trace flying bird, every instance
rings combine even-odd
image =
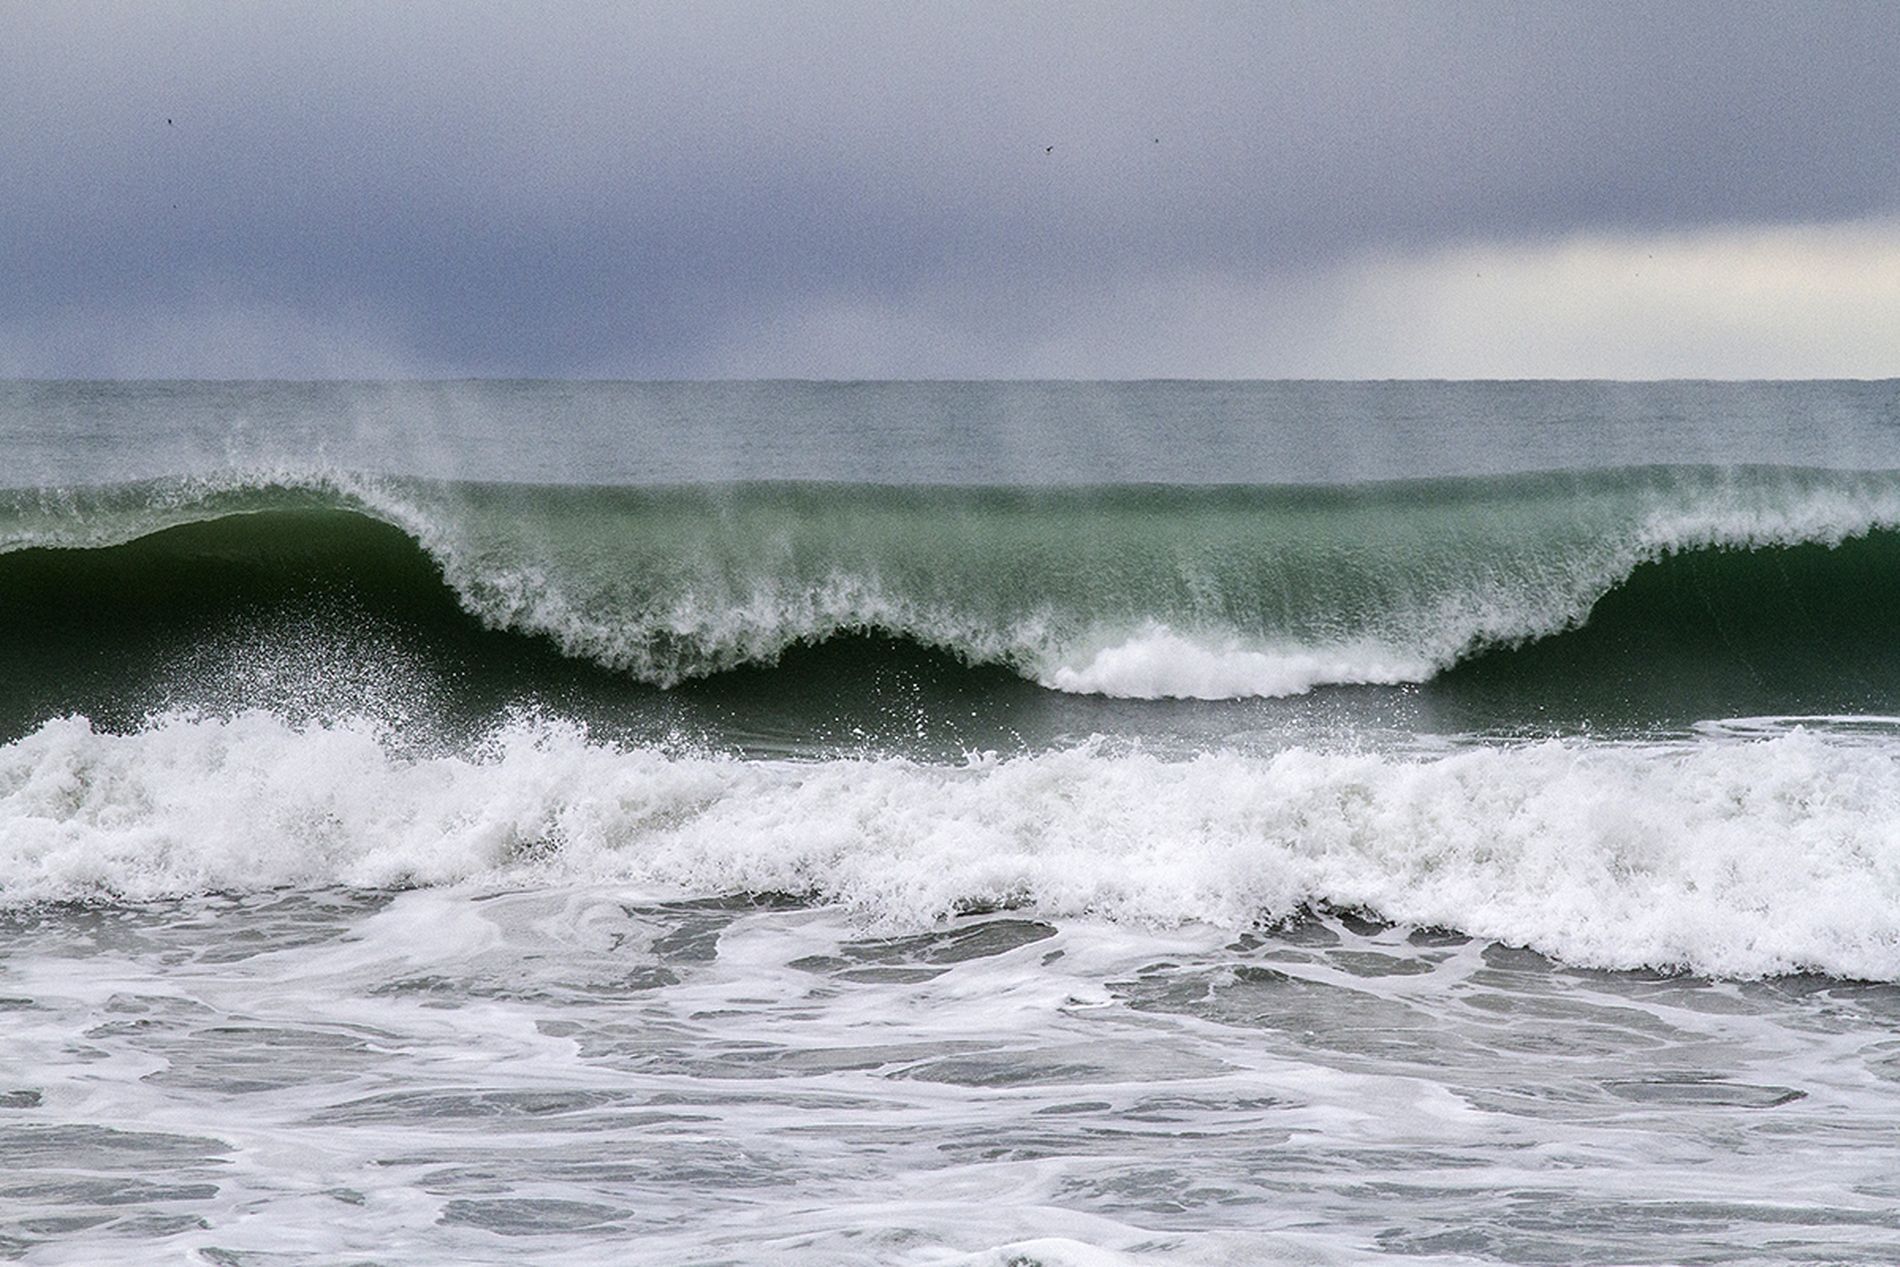
[[[1045,153],[1053,153],[1053,145],[1045,146]]]

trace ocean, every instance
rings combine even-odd
[[[1900,1262],[1900,383],[603,383],[0,383],[0,1257],[31,1263],[390,1264],[1613,1264]]]

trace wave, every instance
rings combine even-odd
[[[0,749],[0,905],[335,884],[354,886],[621,884],[654,898],[771,891],[844,904],[878,925],[912,926],[969,908],[1019,907],[1047,915],[1246,926],[1324,904],[1534,947],[1576,964],[1621,968],[1645,965],[1744,975],[1813,970],[1857,978],[1900,979],[1900,873],[1893,865],[1900,812],[1900,758],[1893,749],[1795,730],[1763,741],[1649,746],[1558,741],[1410,755],[1289,750],[1268,758],[1213,752],[1180,762],[1094,745],[1004,759],[980,755],[950,766],[895,759],[812,762],[745,761],[599,743],[567,724],[518,721],[463,756],[406,757],[371,723],[299,726],[258,712],[225,719],[168,717],[128,735],[99,733],[83,717],[53,721]]]
[[[382,619],[448,622],[442,598],[480,628],[530,637],[568,657],[659,688],[778,660],[793,648],[866,633],[897,638],[1063,692],[1142,699],[1286,697],[1330,685],[1424,683],[1606,620],[1618,637],[1592,636],[1591,655],[1620,639],[1626,659],[1749,635],[1807,644],[1844,620],[1857,631],[1898,614],[1900,475],[1771,468],[1645,468],[1632,470],[1321,488],[1124,487],[1031,489],[794,485],[607,488],[435,483],[322,472],[278,472],[0,495],[0,592],[20,633],[112,623],[115,603],[170,637],[207,612],[259,609],[328,576],[332,607],[354,592]],[[69,602],[91,584],[95,603]]]
[[[305,885],[617,883],[662,895],[792,891],[900,925],[993,905],[1152,923],[1252,924],[1327,905],[1534,947],[1578,964],[1900,978],[1900,754],[1890,727],[1900,700],[1900,476],[1783,469],[1649,469],[1332,488],[903,488],[815,485],[607,488],[442,483],[292,471],[0,495],[0,799],[0,905]],[[840,735],[877,711],[908,735],[978,714],[1060,713],[1038,744],[977,741],[803,748],[804,761],[740,760],[688,720],[783,707],[795,734],[851,690],[864,693]],[[1483,731],[1470,717],[1601,717],[1614,703],[1637,717],[1730,718],[1674,743],[1568,739],[1433,747],[1419,733]],[[1344,744],[1281,736],[1256,749],[1236,737],[1267,711],[1377,698],[1455,717],[1388,744],[1354,715]],[[452,742],[418,737],[439,693],[476,700]],[[1162,713],[1199,718],[1185,757],[1158,742]],[[84,704],[132,681],[163,683],[113,715]],[[1840,715],[1819,728],[1764,715],[1797,710]],[[213,677],[228,707],[189,712]],[[1113,703],[1123,696],[1282,703]],[[1098,729],[1136,742],[1075,741]],[[644,717],[615,731],[593,718]]]

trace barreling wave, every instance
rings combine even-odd
[[[0,494],[0,602],[50,628],[63,597],[89,575],[113,595],[143,593],[155,638],[186,622],[180,606],[259,600],[323,569],[399,608],[431,606],[443,589],[480,626],[544,640],[564,654],[662,688],[746,665],[770,665],[792,647],[865,632],[904,639],[978,665],[998,665],[1054,690],[1116,697],[1214,699],[1296,695],[1325,685],[1422,683],[1475,660],[1582,627],[1601,603],[1615,608],[1620,655],[1662,654],[1674,641],[1732,642],[1738,629],[1771,648],[1838,634],[1839,617],[1871,638],[1900,614],[1900,475],[1773,468],[1648,468],[1343,487],[1114,487],[1017,489],[796,484],[635,488],[463,484],[292,472]]]

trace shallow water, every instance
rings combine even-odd
[[[148,1253],[214,1263],[678,1262],[1356,1262],[1375,1257],[1434,1262],[1619,1263],[1899,1261],[1900,988],[1802,976],[1753,981],[1567,969],[1531,952],[1335,915],[1240,935],[1195,926],[1162,932],[996,911],[884,936],[833,909],[776,899],[664,902],[590,886],[536,891],[286,892],[16,914],[5,927],[1,981],[11,1054],[0,1097],[5,1252],[35,1263],[89,1263]]]

